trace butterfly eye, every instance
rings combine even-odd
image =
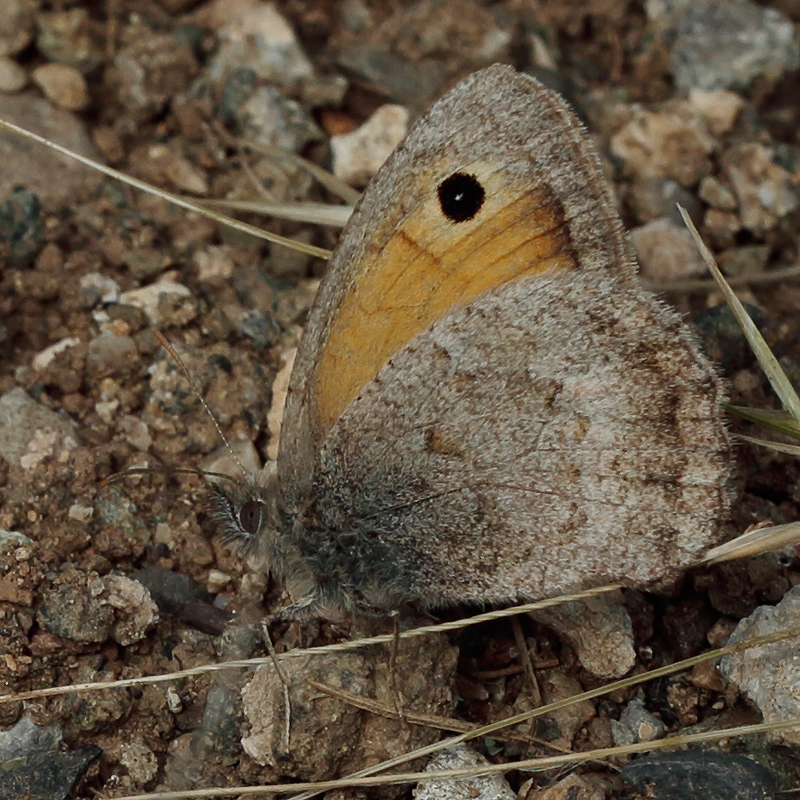
[[[262,503],[256,500],[249,500],[243,504],[239,514],[239,521],[244,532],[252,536],[256,535],[259,531],[261,522],[262,512]]]
[[[479,180],[475,176],[462,173],[454,173],[440,184],[438,188],[438,196],[441,209],[444,215],[451,221],[455,223],[464,222],[474,218],[483,205],[485,198],[485,191]]]

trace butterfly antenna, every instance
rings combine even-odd
[[[222,441],[225,445],[230,453],[232,458],[239,468],[245,480],[248,478],[247,473],[243,465],[237,456],[229,440],[223,431],[220,424],[213,411],[204,398],[190,372],[177,352],[171,344],[160,331],[155,331],[155,335],[157,339],[173,360],[179,367],[189,383],[190,387],[212,421]]]

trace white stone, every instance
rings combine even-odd
[[[246,9],[218,31],[219,48],[209,69],[212,78],[218,79],[239,69],[246,68],[254,71],[258,78],[265,82],[280,85],[289,85],[310,76],[313,72],[312,65],[302,49],[291,26],[272,4],[267,4]]]
[[[137,289],[128,291],[121,294],[119,299],[121,304],[133,306],[142,309],[152,324],[158,324],[168,320],[166,315],[160,309],[162,298],[166,298],[172,305],[191,299],[192,295],[190,290],[185,286],[176,282],[166,280]]]
[[[409,122],[409,111],[403,106],[389,104],[381,107],[359,128],[349,133],[336,135],[331,138],[331,147],[333,159],[333,171],[336,176],[354,185],[365,185],[374,175],[405,136]]]
[[[47,368],[56,358],[60,354],[71,348],[80,344],[80,339],[73,337],[67,337],[60,340],[56,343],[43,350],[33,357],[32,362],[33,370],[41,371]]]

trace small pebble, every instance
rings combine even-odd
[[[84,166],[41,147],[31,148],[30,143],[11,133],[2,131],[0,135],[0,146],[3,157],[3,168],[0,172],[0,200],[8,197],[16,186],[23,185],[43,203],[57,204],[74,200],[82,186],[97,186],[103,177]],[[14,121],[18,125],[52,140],[69,149],[91,158],[97,158],[98,154],[86,133],[84,125],[72,113],[56,107],[45,99],[24,95],[0,95],[0,118]],[[1,9],[6,2],[0,2]]]
[[[684,93],[694,88],[709,90],[732,88],[746,89],[755,78],[761,76],[776,79],[785,72],[800,67],[800,47],[793,22],[779,10],[765,7],[749,0],[699,0],[686,4],[674,18],[672,29],[675,43],[670,56],[670,68],[678,91]]]
[[[192,47],[188,42],[180,41],[173,35],[158,33],[142,24],[137,36],[129,26],[128,44],[118,51],[111,66],[105,72],[107,89],[115,93],[117,102],[125,108],[126,118],[140,123],[148,120],[162,111],[174,96],[188,90],[199,69]]]
[[[516,795],[509,785],[505,777],[499,774],[461,778],[460,779],[428,780],[418,783],[412,792],[414,800],[516,800]],[[463,769],[488,765],[489,760],[462,742],[434,754],[424,769],[425,773],[434,773],[442,770]]]
[[[305,104],[313,108],[323,106],[338,107],[342,105],[349,83],[344,76],[336,74],[315,76],[303,82],[302,91],[302,98]]]
[[[133,742],[123,742],[120,748],[119,763],[126,768],[129,776],[139,783],[144,784],[154,779],[159,772],[159,760],[153,752],[145,743],[141,735],[136,735]]]
[[[38,51],[49,61],[75,68],[85,75],[90,73],[102,63],[106,54],[104,31],[102,24],[93,20],[86,8],[76,7],[65,10],[39,14],[37,20],[38,33],[36,43]]]
[[[648,711],[640,699],[634,698],[624,709],[618,721],[611,719],[611,728],[615,745],[620,746],[625,746],[644,741],[652,741],[663,738],[666,727],[663,721]]]
[[[37,253],[42,254],[41,248],[44,230],[41,199],[25,186],[15,186],[6,201],[0,203],[0,241],[9,245],[12,266],[19,268],[29,266],[34,259],[38,265]]]
[[[613,155],[622,160],[628,170],[639,180],[651,178],[666,178],[674,180],[684,187],[691,187],[711,172],[710,155],[716,147],[716,141],[695,109],[685,100],[663,105],[660,111],[637,109],[633,118],[611,137],[610,148]]]
[[[248,475],[255,473],[261,469],[261,462],[258,452],[250,439],[244,439],[231,442],[230,447],[222,446],[202,460],[200,467],[203,471],[220,473],[236,478],[242,478],[242,467]]]
[[[79,522],[86,523],[92,519],[94,512],[93,506],[85,506],[78,503],[73,503],[68,510],[68,514],[69,518]]]
[[[137,166],[143,167],[146,171],[148,178],[158,183],[167,182],[180,191],[203,196],[208,194],[209,188],[205,172],[178,152],[166,145],[156,144],[147,148],[146,153],[137,160]],[[146,165],[142,164],[143,157],[147,159],[150,163]]]
[[[52,364],[60,354],[80,344],[80,339],[73,337],[66,337],[35,355],[32,360],[31,365],[34,370],[42,371]]]
[[[738,201],[730,188],[725,185],[715,176],[709,175],[702,180],[699,187],[698,195],[704,202],[713,207],[719,209],[733,211],[738,207]]]
[[[750,142],[734,146],[724,153],[721,159],[723,172],[737,199],[739,208],[738,213],[742,226],[758,236],[762,236],[776,226],[777,221],[797,209],[800,204],[793,176],[785,169],[773,161],[773,154],[769,148],[758,142]]]
[[[112,128],[108,126],[97,126],[92,131],[93,140],[95,144],[102,153],[106,160],[112,163],[120,162],[125,156],[125,151],[123,143],[117,132]]]
[[[716,663],[709,661],[694,665],[692,669],[690,680],[697,688],[714,692],[722,692],[725,686]]]
[[[584,699],[565,706],[542,717],[547,738],[556,747],[571,749],[576,735],[587,723],[598,715],[592,701]],[[583,692],[583,688],[576,678],[567,674],[560,668],[545,671],[540,677],[540,686],[544,703],[549,704],[575,697]],[[515,703],[513,713],[527,711],[531,709],[529,696],[521,695]]]
[[[227,245],[211,245],[203,249],[196,251],[193,258],[194,265],[197,271],[197,277],[201,282],[213,284],[221,284],[231,278],[235,269],[235,264],[232,254],[232,248]]]
[[[321,138],[321,132],[307,111],[296,101],[284,97],[280,90],[272,86],[260,86],[241,104],[235,115],[244,137],[268,146],[277,146],[292,152],[300,152],[307,143]]]
[[[738,214],[733,211],[728,211],[710,207],[706,212],[703,223],[705,234],[708,238],[708,244],[718,248],[732,247],[735,243],[737,235],[742,228],[742,223]]]
[[[209,592],[213,594],[217,594],[230,584],[232,580],[231,576],[217,569],[210,569],[206,581],[206,586]]]
[[[630,237],[638,256],[641,276],[655,283],[666,283],[706,274],[707,270],[689,230],[683,225],[678,225],[667,218],[659,218],[630,231]]]
[[[45,458],[54,457],[60,460],[61,454],[74,448],[78,442],[73,426],[65,416],[60,415],[34,400],[21,388],[15,388],[0,397],[0,455],[11,464],[18,464],[27,469],[32,469]]]
[[[87,368],[104,371],[108,369],[118,370],[126,364],[136,360],[138,352],[134,340],[128,336],[119,336],[109,330],[101,333],[89,342],[87,353]]]
[[[236,16],[225,24],[217,33],[219,46],[208,70],[212,78],[217,81],[225,79],[240,69],[252,70],[260,81],[275,86],[290,86],[313,75],[312,65],[303,51],[291,26],[271,2],[253,7],[229,5]]]
[[[112,639],[122,646],[127,646],[143,639],[151,629],[155,627],[159,620],[158,609],[149,592],[143,584],[126,576],[111,574],[102,579],[103,592],[100,596],[104,602],[114,609],[115,620],[111,633]]]
[[[98,415],[106,424],[110,424],[113,422],[116,412],[120,405],[120,401],[115,399],[108,401],[100,401],[95,404],[95,410]]]
[[[79,291],[86,307],[90,308],[95,306],[98,303],[108,304],[117,303],[119,298],[119,286],[116,281],[97,272],[84,274],[79,280]]]
[[[184,285],[164,280],[148,286],[126,292],[120,295],[119,304],[133,306],[142,310],[147,316],[151,324],[158,325],[168,321],[173,324],[179,321],[184,324],[194,318],[196,311],[192,292]]]
[[[20,91],[27,84],[27,75],[24,69],[18,65],[15,61],[6,56],[0,56],[0,92],[10,94]]]
[[[700,89],[693,89],[689,95],[689,103],[696,108],[711,133],[715,136],[719,137],[730,131],[733,126],[740,111],[744,104],[743,97],[733,92],[721,90],[707,91]]]
[[[37,609],[36,618],[39,624],[46,630],[60,637],[81,643],[103,643],[109,638],[114,622],[114,610],[92,591],[87,577],[81,582],[70,583],[54,587],[44,595]]]
[[[333,158],[333,171],[336,176],[353,185],[362,186],[368,182],[404,137],[409,123],[409,113],[406,108],[396,105],[384,105],[377,110],[363,125],[353,132],[332,137],[330,142]]]
[[[677,206],[680,205],[688,211],[692,219],[700,219],[700,206],[693,192],[681,186],[674,180],[659,178],[652,178],[633,182],[628,196],[631,208],[639,222],[643,224],[662,217],[666,217],[685,228]]]
[[[46,96],[61,108],[72,111],[82,110],[88,106],[89,100],[88,88],[85,80],[79,71],[73,67],[56,64],[47,64],[36,68],[32,74],[32,79],[40,88]]]
[[[33,39],[38,9],[38,3],[34,0],[4,0],[0,5],[0,56],[14,56],[25,48]]]
[[[800,660],[797,656],[796,639],[788,639],[723,657],[720,663],[720,672],[725,679],[733,682],[761,712],[766,723],[800,717]],[[776,606],[761,606],[748,617],[740,621],[727,643],[731,645],[768,634],[800,627],[800,586],[794,586]],[[795,728],[771,733],[771,737],[789,744],[800,745],[800,730]]]
[[[147,424],[142,420],[133,416],[125,416],[119,423],[119,428],[124,434],[125,440],[138,450],[143,452],[147,452],[153,443]]]
[[[771,249],[768,245],[744,245],[721,252],[717,256],[718,265],[725,275],[730,276],[755,275],[763,272],[768,260]]]
[[[0,761],[3,777],[0,794],[3,800],[15,800],[22,798],[56,800],[73,796],[75,785],[88,769],[90,765],[102,755],[103,750],[95,745],[89,745],[72,750],[65,748],[61,729],[56,725],[38,726],[26,715],[6,731],[0,731]]]
[[[595,786],[584,777],[577,774],[572,774],[560,779],[556,780],[548,786],[532,790],[520,791],[519,796],[520,800],[606,800],[610,795],[603,791],[602,786]]]
[[[180,713],[183,709],[183,704],[179,694],[172,685],[167,687],[166,694],[168,707],[171,713],[176,714]]]
[[[21,533],[14,531],[9,531],[0,529],[0,551],[3,551],[10,542],[14,548],[23,545],[30,545],[34,543],[30,538]]]
[[[600,595],[580,601],[571,601],[554,607],[531,612],[531,616],[554,630],[574,647],[582,666],[594,675],[606,678],[617,678],[626,674],[636,661],[631,620],[620,593]]]

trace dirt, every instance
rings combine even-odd
[[[294,256],[94,174],[50,168],[45,148],[28,143],[23,148],[37,166],[38,213],[30,198],[8,189],[3,210],[0,395],[20,386],[37,402],[70,421],[78,443],[43,444],[42,456],[31,468],[0,459],[0,529],[22,533],[31,543],[11,542],[0,551],[0,676],[4,695],[64,684],[154,675],[265,652],[258,619],[289,602],[285,592],[221,542],[211,518],[208,491],[200,479],[175,474],[176,467],[207,468],[225,455],[216,428],[176,364],[162,351],[154,333],[157,328],[174,344],[228,439],[258,460],[266,458],[273,385],[286,353],[296,343],[324,261]],[[484,64],[476,48],[489,16],[510,39],[495,57],[523,68],[531,66],[530,36],[537,35],[558,58],[549,78],[590,118],[602,151],[614,131],[597,98],[625,97],[627,103],[662,103],[674,94],[664,42],[653,35],[641,5],[604,2],[542,2],[536,20],[527,2],[471,4],[470,16],[428,3],[395,3],[388,23],[381,4],[291,0],[278,4],[319,75],[344,74],[350,83],[340,103],[309,106],[297,84],[280,88],[286,97],[304,103],[319,131],[303,147],[303,155],[330,167],[327,130],[355,127],[386,99],[408,104],[415,115],[459,77]],[[339,776],[406,748],[439,738],[438,731],[409,735],[404,723],[380,723],[331,703],[320,711],[298,683],[292,705],[303,710],[294,752],[262,766],[243,748],[239,693],[247,673],[187,677],[170,683],[0,704],[0,724],[9,728],[25,714],[41,725],[58,724],[70,749],[96,744],[104,751],[69,795],[77,798]],[[282,199],[332,200],[298,174],[233,147],[224,133],[223,84],[206,76],[219,43],[211,3],[41,3],[33,18],[65,9],[84,9],[90,104],[77,114],[97,154],[116,168],[175,189],[201,177],[208,197],[259,196],[248,175],[269,171],[267,189]],[[698,654],[762,603],[776,603],[800,578],[796,553],[787,552],[697,571],[662,595],[626,592],[640,671]],[[416,698],[429,711],[471,722],[492,721],[527,706],[529,690],[512,624],[500,621],[441,638],[433,660],[431,644],[403,653],[396,677],[402,698]],[[765,520],[778,523],[800,519],[797,460],[744,443],[738,445],[733,532]],[[690,673],[646,685],[642,697],[671,733],[695,726],[718,727],[760,719],[750,704],[708,674]],[[740,92],[743,108],[719,152],[739,141],[766,141],[792,176],[799,155],[796,71],[781,78],[758,78]],[[682,311],[701,322],[701,333],[730,382],[733,404],[777,408],[772,391],[736,332],[711,314],[720,298],[705,290],[666,296]],[[800,284],[794,279],[750,286],[759,326],[796,386],[800,383]],[[594,687],[600,681],[582,669],[573,649],[548,629],[525,618],[521,624],[540,682],[555,695]],[[610,725],[636,692],[629,689],[595,702],[586,715],[538,726],[537,735],[579,750],[612,744]],[[800,212],[793,210],[756,236],[741,229],[724,250],[766,244],[766,271],[795,263]],[[106,303],[82,278],[92,272],[115,280],[123,293],[167,276],[190,291],[163,298],[152,317],[125,303]],[[277,651],[335,642],[360,633],[325,623],[282,623],[272,630]],[[159,604],[159,621],[150,628],[135,598],[107,604],[111,574],[141,579]],[[389,648],[358,657],[364,685],[393,709]],[[330,249],[337,236],[331,229],[245,217],[267,229]],[[633,182],[618,161],[608,162],[626,226],[638,225]],[[495,741],[480,745],[494,761],[551,752],[538,744]],[[386,83],[355,68],[389,49],[408,74],[385,68]],[[726,745],[779,764],[787,753],[760,739]],[[146,78],[138,88],[119,69],[119,53],[129,53],[145,66]],[[34,40],[14,58],[28,73],[48,60]],[[36,354],[71,336],[78,340],[40,369],[33,366]],[[607,797],[628,793],[610,771],[594,766]],[[349,663],[321,670],[322,680],[345,685]],[[306,729],[319,748],[309,748],[307,764],[295,765]],[[412,685],[420,670],[435,677],[435,690]],[[148,475],[115,480],[124,469],[152,467]],[[39,89],[29,85],[20,96],[41,103]],[[223,267],[200,270],[210,252]],[[48,177],[70,188],[47,192]],[[71,624],[66,610],[87,603]],[[280,720],[285,712],[278,700],[270,711]],[[414,93],[415,80],[425,74],[424,90]],[[782,7],[800,20],[794,3]],[[515,788],[526,778],[510,773]]]

